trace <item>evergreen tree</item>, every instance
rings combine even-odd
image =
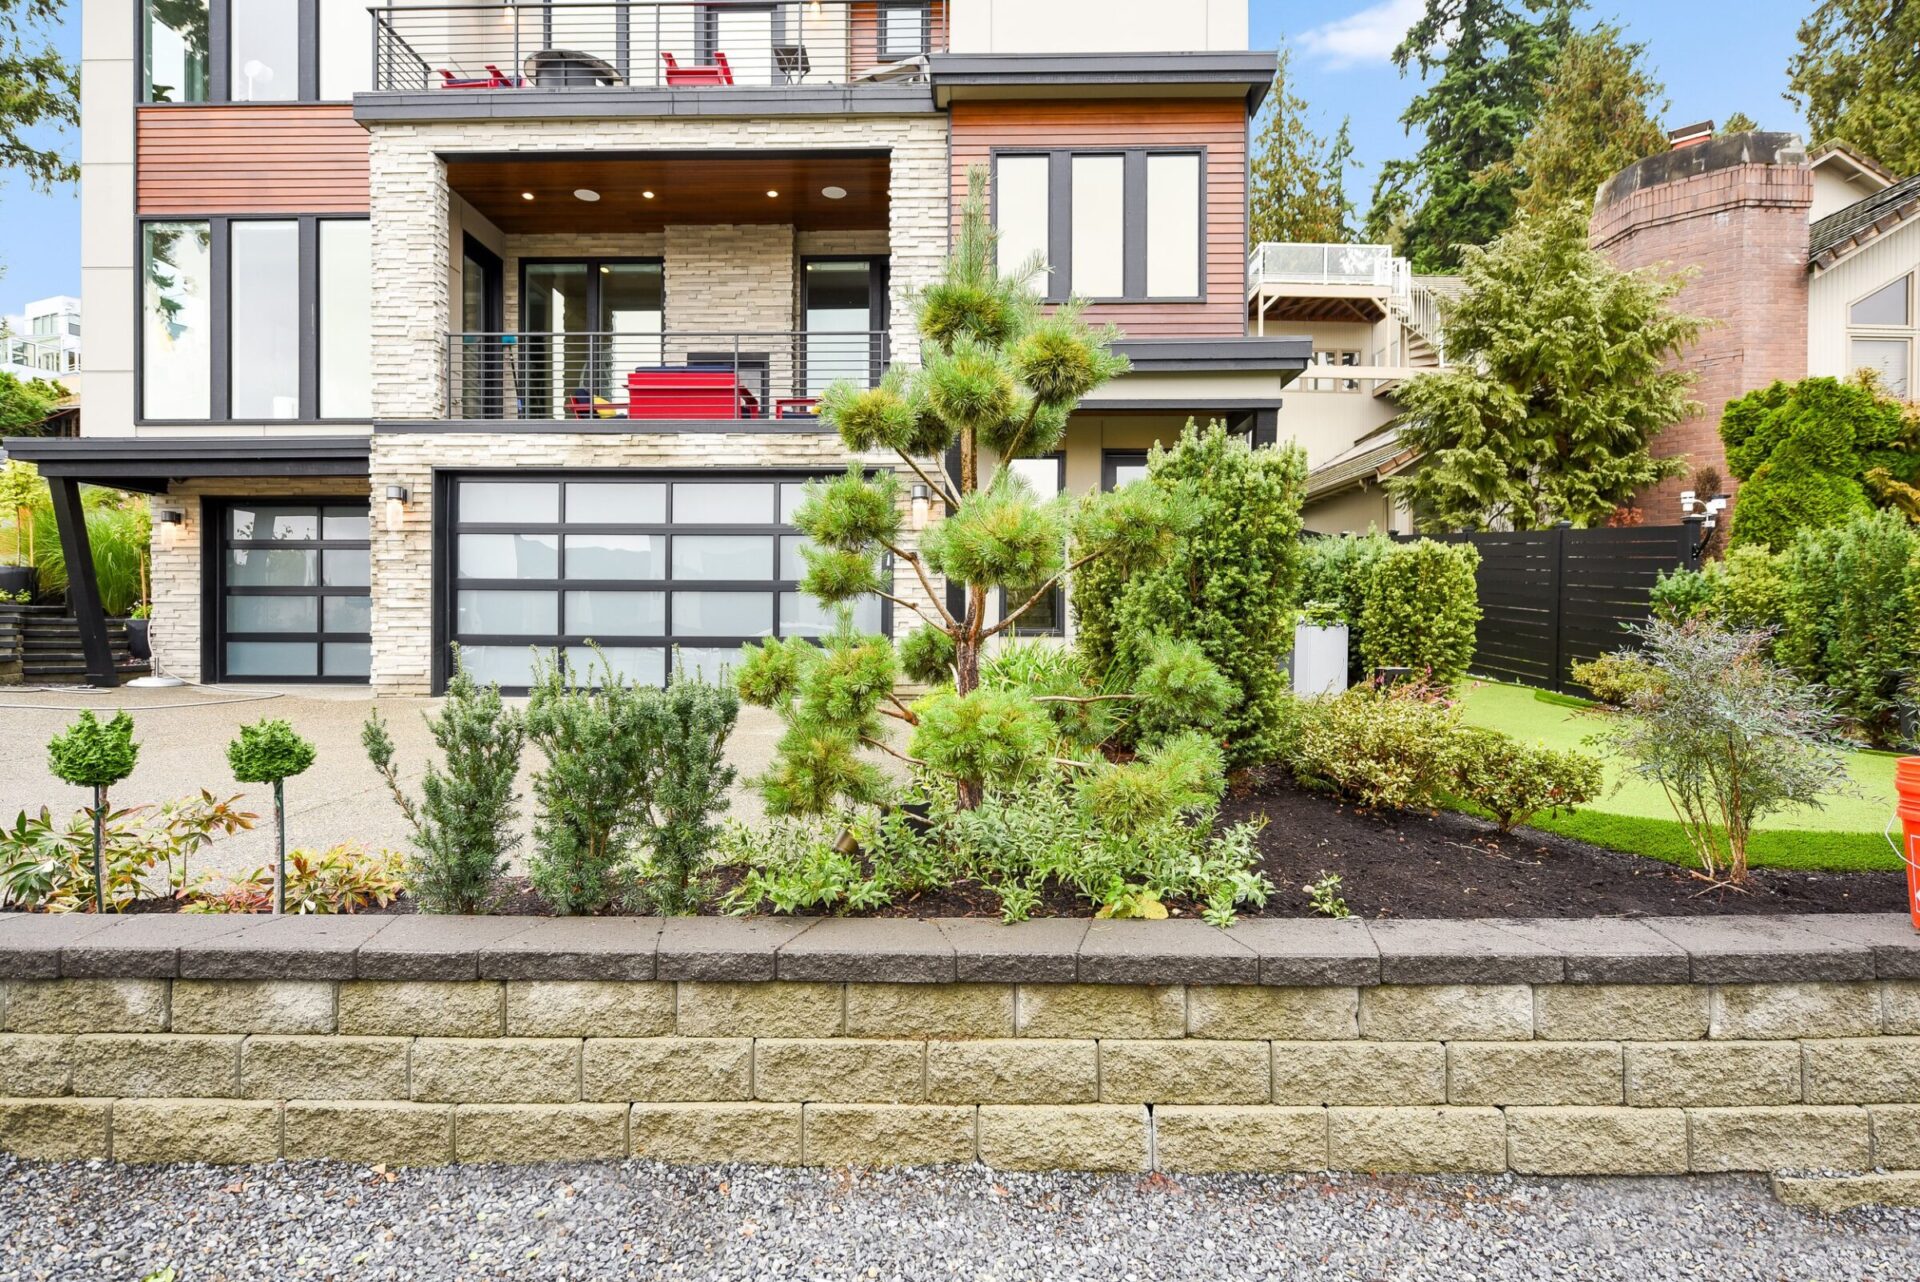
[[[1516,149],[1509,169],[1528,181],[1515,195],[1519,212],[1539,215],[1570,200],[1590,208],[1600,185],[1632,163],[1667,149],[1667,136],[1658,119],[1667,108],[1662,87],[1642,65],[1646,45],[1624,41],[1619,27],[1604,24],[1567,40],[1543,90],[1543,108],[1535,124]]]
[[[1721,126],[1719,132],[1722,136],[1742,132],[1756,131],[1761,128],[1760,124],[1752,117],[1741,111],[1735,111]]]
[[[78,166],[58,149],[39,145],[28,136],[43,128],[57,130],[78,125],[79,70],[62,58],[50,35],[62,20],[62,0],[0,0],[0,170],[22,171],[33,186],[43,191],[78,178]]]
[[[1920,6],[1905,0],[1824,0],[1798,28],[1799,49],[1789,61],[1789,99],[1805,112],[1815,142],[1839,141],[1850,145],[1900,176],[1920,172],[1920,47]]]
[[[1401,118],[1408,131],[1424,130],[1424,141],[1414,160],[1390,160],[1379,174],[1366,226],[1370,238],[1389,240],[1424,273],[1456,270],[1463,247],[1487,244],[1508,226],[1515,212],[1515,192],[1526,180],[1509,162],[1540,111],[1543,85],[1572,32],[1572,16],[1585,0],[1426,0],[1426,8],[1393,54],[1403,76],[1411,69],[1424,77],[1438,70],[1439,78],[1415,97]]]
[[[1345,188],[1345,172],[1353,156],[1349,120],[1344,120],[1330,140],[1315,132],[1307,120],[1308,103],[1293,90],[1288,77],[1291,53],[1283,47],[1279,52],[1279,64],[1254,145],[1249,206],[1253,243],[1344,243],[1352,238],[1351,221],[1354,209]]]
[[[1424,455],[1418,470],[1388,482],[1397,498],[1411,504],[1424,529],[1540,528],[1564,519],[1581,528],[1598,525],[1643,487],[1681,470],[1681,461],[1651,456],[1651,439],[1698,408],[1686,398],[1692,376],[1669,367],[1669,360],[1696,337],[1704,323],[1668,307],[1681,282],[1617,269],[1587,242],[1587,212],[1571,203],[1540,217],[1524,218],[1486,249],[1468,249],[1463,267],[1465,290],[1446,312],[1446,344],[1451,366],[1413,378],[1403,389],[1401,439]]]

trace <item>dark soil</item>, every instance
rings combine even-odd
[[[1741,889],[1708,883],[1672,865],[1533,830],[1502,834],[1489,822],[1453,812],[1375,812],[1353,807],[1277,776],[1244,780],[1222,807],[1221,824],[1266,820],[1258,839],[1265,873],[1278,889],[1264,908],[1242,907],[1242,916],[1301,917],[1314,912],[1304,887],[1329,872],[1342,878],[1340,892],[1354,916],[1368,918],[1492,918],[1815,913],[1897,911],[1905,905],[1905,875],[1897,872],[1843,873],[1755,870]],[[941,891],[915,896],[866,915],[889,917],[999,916],[997,899],[978,883],[963,882]],[[543,915],[546,906],[521,878],[511,880],[493,911],[497,915]],[[1092,907],[1069,889],[1054,887],[1034,910],[1035,917],[1085,917]],[[163,899],[140,901],[129,912],[173,911],[177,903]],[[418,905],[405,896],[378,913],[413,913]],[[1198,916],[1198,904],[1172,903],[1175,916]],[[737,873],[723,869],[719,881],[722,892],[737,881]]]

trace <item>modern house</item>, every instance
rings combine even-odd
[[[713,671],[766,635],[820,635],[829,623],[798,589],[800,536],[790,522],[803,483],[850,461],[814,412],[823,387],[917,358],[911,296],[938,275],[973,170],[985,171],[1005,264],[1045,255],[1047,298],[1086,297],[1092,319],[1121,326],[1133,371],[1088,399],[1059,456],[1019,464],[1036,485],[1083,490],[1127,480],[1190,415],[1274,442],[1285,386],[1315,357],[1294,327],[1249,324],[1247,277],[1247,125],[1272,80],[1274,54],[1247,49],[1247,0],[760,0],[398,4],[369,9],[358,0],[93,0],[83,12],[83,298],[94,329],[83,437],[12,444],[53,483],[70,565],[86,565],[76,485],[92,481],[151,493],[155,517],[153,645],[161,669],[196,681],[363,682],[386,694],[442,690],[456,645],[478,675],[524,686],[531,649],[599,644],[624,672],[659,681],[675,645],[690,668]],[[83,574],[73,586],[95,680],[110,680],[99,613]],[[897,567],[898,595],[944,591]],[[907,625],[874,601],[861,621],[886,629]],[[940,516],[923,498],[903,497],[915,522]]]
[[[27,303],[20,314],[0,316],[0,371],[26,380],[57,381],[77,393],[82,369],[81,346],[81,300],[70,296],[56,296]]]

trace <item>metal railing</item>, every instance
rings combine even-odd
[[[1442,294],[1422,283],[1407,260],[1395,255],[1390,246],[1377,244],[1262,243],[1255,246],[1248,258],[1247,285],[1250,300],[1259,301],[1268,291],[1283,293],[1286,286],[1349,286],[1378,290],[1389,312],[1400,324],[1426,342],[1444,365]],[[1392,364],[1400,364],[1397,353]]]
[[[622,86],[672,88],[817,85],[925,79],[928,55],[946,48],[946,5],[893,6],[858,0],[797,0],[738,6],[680,0],[527,0],[521,3],[394,5],[372,8],[375,91],[406,92]]]
[[[656,332],[468,332],[447,334],[447,418],[530,420],[812,420],[819,398],[830,385],[844,380],[871,387],[884,374],[890,356],[886,332],[713,332],[668,330]]]

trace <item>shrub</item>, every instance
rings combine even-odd
[[[1475,577],[1479,562],[1479,552],[1469,544],[1450,544],[1425,539],[1391,546],[1368,566],[1362,597],[1359,646],[1367,668],[1403,667],[1425,675],[1433,684],[1449,687],[1466,674],[1472,660],[1480,614]]]
[[[1604,770],[1600,760],[1587,755],[1530,745],[1498,731],[1481,727],[1460,727],[1451,743],[1452,770],[1451,789],[1458,797],[1490,813],[1504,833],[1544,811],[1570,810],[1599,796],[1604,787]]]
[[[1411,808],[1432,803],[1449,780],[1452,761],[1450,745],[1460,722],[1457,708],[1437,697],[1432,689],[1414,684],[1382,689],[1360,685],[1340,695],[1302,702],[1299,744],[1291,764],[1296,777],[1370,807]]]
[[[1678,624],[1697,618],[1708,617],[1716,612],[1716,580],[1705,570],[1676,568],[1662,571],[1649,594],[1650,615],[1668,622]]]
[[[299,849],[287,853],[281,878],[262,868],[223,884],[210,880],[195,889],[183,911],[202,914],[280,911],[301,915],[352,914],[370,907],[384,908],[391,905],[404,888],[402,855],[386,849],[370,855],[358,844],[345,843],[319,851]]]
[[[145,595],[150,563],[151,517],[146,499],[108,489],[88,488],[81,491],[91,554],[104,612],[113,616],[126,615]],[[69,577],[50,501],[33,508],[31,541],[42,594],[53,595],[64,593]]]
[[[904,812],[868,812],[840,820],[819,816],[782,816],[757,829],[731,820],[720,830],[715,847],[715,862],[741,868],[741,879],[720,903],[731,914],[749,914],[765,908],[782,914],[818,909],[861,911],[885,906],[900,895],[937,889],[950,879],[951,870]]]
[[[0,905],[57,912],[79,911],[98,899],[117,912],[138,900],[158,879],[176,894],[186,890],[189,858],[216,838],[252,828],[256,815],[235,809],[236,796],[221,800],[204,790],[196,796],[168,802],[156,808],[134,808],[105,815],[101,828],[105,889],[97,898],[93,854],[93,811],[81,811],[60,825],[44,807],[35,818],[20,811],[11,830],[0,830]]]
[[[649,910],[666,914],[696,913],[708,896],[709,888],[699,874],[719,833],[714,817],[728,805],[727,792],[737,773],[725,760],[726,745],[738,718],[739,700],[732,688],[695,679],[681,670],[664,692],[649,700],[656,725],[656,753],[651,769],[651,822],[645,834],[646,855],[639,895]]]
[[[91,811],[94,853],[92,882],[95,888],[95,911],[106,911],[108,874],[105,852],[105,828],[109,816],[108,789],[131,775],[138,758],[138,746],[132,739],[134,724],[129,714],[123,710],[102,726],[91,710],[82,711],[75,723],[49,742],[49,768],[54,775],[68,783],[93,789],[95,803]]]
[[[1626,707],[1637,693],[1648,688],[1659,679],[1657,672],[1631,651],[1621,651],[1602,655],[1591,661],[1574,663],[1570,668],[1573,681],[1583,686],[1600,702],[1617,707]]]
[[[1190,421],[1175,446],[1151,454],[1146,485],[1166,494],[1187,525],[1173,555],[1129,574],[1123,565],[1092,563],[1075,574],[1073,601],[1080,645],[1093,671],[1117,669],[1123,683],[1151,664],[1161,637],[1190,642],[1235,688],[1231,706],[1218,709],[1217,727],[1235,765],[1271,761],[1278,753],[1268,729],[1288,686],[1279,665],[1292,646],[1291,615],[1299,594],[1301,509],[1306,473],[1304,453],[1295,447],[1255,449],[1216,422],[1201,430]],[[1161,733],[1209,723],[1204,715],[1156,724]]]
[[[454,675],[441,711],[425,719],[445,765],[428,764],[417,804],[399,785],[392,740],[376,708],[363,728],[362,743],[412,829],[414,851],[402,870],[407,889],[428,913],[473,913],[485,911],[520,837],[514,830],[517,797],[514,790],[525,733],[524,715],[505,706],[496,684],[480,689],[461,665],[456,650]]]
[[[1660,678],[1632,697],[1627,716],[1614,720],[1601,736],[1641,774],[1662,786],[1707,878],[1740,882],[1747,876],[1747,846],[1757,820],[1790,806],[1818,806],[1820,794],[1845,785],[1845,763],[1821,741],[1832,718],[1816,689],[1766,658],[1764,633],[1733,631],[1702,621],[1679,626],[1655,620],[1641,629],[1643,659]]]
[[[1301,594],[1303,601],[1331,604],[1339,619],[1349,627],[1349,686],[1365,680],[1367,673],[1361,654],[1361,621],[1367,585],[1374,562],[1385,556],[1395,544],[1385,535],[1371,533],[1361,536],[1339,536],[1305,540]]]
[[[285,912],[286,886],[286,856],[284,780],[302,773],[311,766],[316,756],[314,745],[299,736],[285,720],[264,719],[258,723],[242,727],[238,737],[230,743],[227,753],[230,768],[239,782],[270,782],[273,791],[276,843],[276,860],[273,881],[274,890],[272,912]]]

